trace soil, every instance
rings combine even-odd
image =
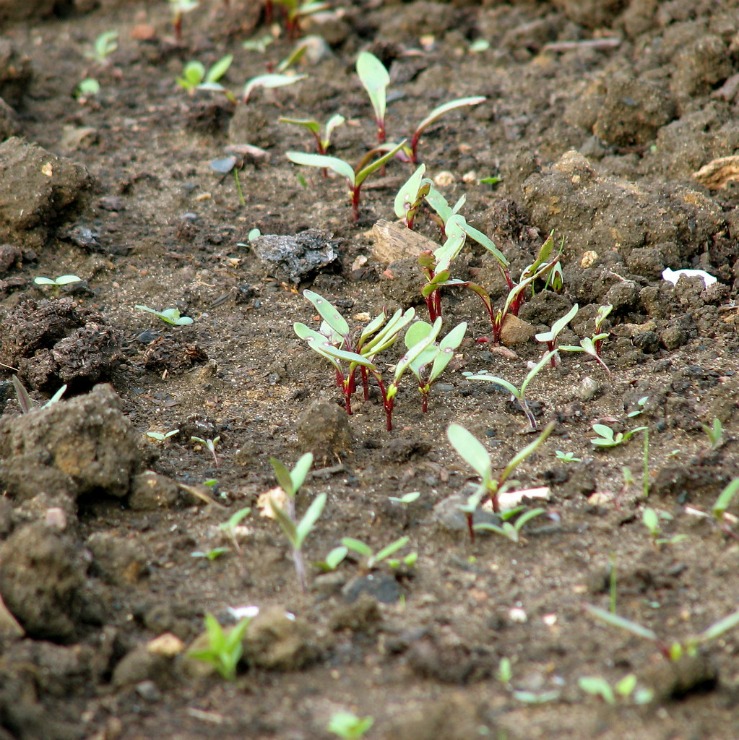
[[[290,87],[255,91],[246,105],[206,92],[189,94],[174,83],[185,62],[235,56],[224,83],[235,91],[288,55],[295,43],[279,34],[263,53],[242,48],[242,41],[270,33],[257,2],[205,3],[184,18],[182,41],[174,41],[165,2],[0,2],[0,135],[0,363],[0,605],[0,738],[323,738],[331,715],[342,709],[375,718],[368,738],[725,737],[737,736],[739,631],[728,632],[673,666],[653,643],[592,618],[585,604],[608,608],[655,631],[666,642],[683,641],[736,610],[739,576],[737,521],[701,518],[739,471],[739,207],[735,154],[739,148],[739,2],[686,1],[334,2],[335,12],[303,25],[318,40],[299,65],[308,78]],[[441,118],[421,138],[419,155],[451,204],[465,194],[464,217],[496,241],[517,280],[551,230],[562,249],[563,290],[536,288],[519,313],[526,326],[499,347],[480,342],[491,330],[477,297],[451,288],[442,294],[446,325],[469,321],[468,334],[422,411],[413,381],[403,378],[390,433],[376,386],[345,415],[331,367],[293,333],[293,321],[319,328],[317,311],[300,293],[307,287],[330,299],[355,327],[382,311],[413,307],[425,319],[421,276],[411,251],[384,262],[371,227],[393,219],[393,198],[412,169],[395,161],[366,181],[356,224],[342,179],[289,163],[286,151],[310,149],[310,135],[278,117],[348,118],[335,134],[333,154],[355,163],[373,143],[376,128],[353,66],[361,49],[373,50],[391,70],[387,136],[397,141],[438,104],[461,96],[485,95],[485,102]],[[540,428],[554,421],[552,437],[516,470],[518,488],[547,488],[546,513],[525,525],[520,542],[481,533],[471,542],[457,504],[474,474],[446,441],[447,425],[460,422],[485,443],[496,471],[534,438],[519,407],[491,384],[467,380],[462,372],[486,370],[520,384],[543,350],[529,335],[547,328],[576,302],[581,310],[561,336],[564,345],[592,335],[598,306],[612,304],[602,356],[611,373],[581,354],[568,353],[532,381],[527,394]],[[270,456],[292,465],[308,450],[316,462],[296,501],[299,514],[322,492],[328,504],[305,545],[309,589],[301,593],[285,538],[274,520],[260,514],[259,496],[276,486]],[[210,612],[225,626],[243,606],[257,607],[234,683],[187,655]],[[403,536],[418,562],[370,569],[353,556],[325,575],[314,567],[344,537],[360,538],[376,551]],[[613,684],[632,672],[655,696],[646,706],[620,696],[613,707],[579,688],[579,678],[599,675]],[[469,242],[455,265],[455,277],[481,282],[501,305],[506,289],[490,255]],[[593,422],[622,431],[649,428],[646,482],[642,432],[614,449],[595,449]],[[210,167],[229,145],[262,149],[239,150],[243,206],[232,177]],[[38,405],[66,383],[64,400],[23,414],[10,381],[15,371]],[[116,29],[119,46],[104,63],[85,58],[96,37]],[[177,309],[194,323],[171,327],[135,305]],[[718,279],[708,288],[700,277],[662,280],[664,269],[702,269]],[[646,505],[661,513],[662,541],[655,543],[641,520]],[[246,505],[253,510],[230,540],[219,525]],[[70,274],[83,280],[59,288],[37,286],[33,278]],[[437,225],[422,211],[417,232],[439,242]],[[98,95],[74,95],[85,77],[100,81]],[[723,438],[712,445],[705,431],[718,418]],[[379,364],[392,367],[402,352],[393,347]],[[406,505],[391,500],[415,490],[421,497]],[[510,682],[498,676],[502,659],[511,661]],[[146,435],[175,431],[162,442]],[[222,546],[220,558],[198,557]]]

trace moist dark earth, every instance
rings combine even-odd
[[[166,2],[0,1],[0,363],[0,738],[322,738],[338,710],[374,718],[368,738],[727,738],[739,735],[739,629],[702,644],[696,656],[669,663],[654,643],[592,617],[585,605],[609,609],[654,631],[664,643],[684,642],[738,609],[739,555],[736,519],[714,520],[712,504],[739,473],[739,304],[739,3],[730,0],[498,2],[334,2],[288,39],[278,13],[267,23],[261,2],[205,2],[185,16],[178,41]],[[353,67],[360,50],[372,51],[389,68],[388,139],[405,139],[433,107],[458,97],[485,96],[484,103],[450,113],[426,130],[418,149],[428,175],[451,204],[466,195],[461,213],[508,257],[516,281],[552,230],[561,255],[563,287],[537,283],[518,314],[525,323],[494,347],[483,305],[470,291],[443,290],[444,330],[468,321],[467,335],[433,392],[425,415],[413,378],[403,377],[390,433],[376,385],[345,414],[332,367],[292,332],[295,320],[318,330],[320,317],[301,292],[308,287],[334,303],[354,328],[401,307],[429,318],[420,291],[424,281],[404,231],[388,257],[373,225],[395,220],[392,201],[413,167],[395,160],[366,180],[356,224],[342,178],[288,162],[285,152],[311,150],[311,134],[277,118],[347,118],[334,134],[332,154],[355,164],[376,141],[371,106]],[[583,354],[560,352],[560,365],[540,371],[526,392],[540,429],[553,422],[552,436],[515,470],[513,489],[545,488],[544,514],[525,524],[519,542],[481,532],[471,543],[456,497],[477,479],[445,437],[450,422],[464,425],[486,446],[495,474],[536,437],[510,395],[462,373],[486,370],[519,385],[544,348],[532,338],[578,303],[579,313],[559,337],[566,346],[593,335],[598,307],[611,304],[601,357],[611,373]],[[327,505],[304,546],[309,589],[300,591],[287,541],[258,500],[276,485],[270,456],[291,467],[308,450],[316,460],[296,502],[298,516],[323,492]],[[257,607],[233,683],[188,655],[210,612],[227,628],[244,606]],[[331,573],[315,567],[345,536],[364,540],[375,552],[402,537],[410,538],[396,558],[417,552],[415,565],[368,564],[352,554]],[[453,266],[454,277],[483,284],[500,307],[507,291],[492,256],[470,239]],[[234,57],[223,83],[238,99],[176,85],[188,60],[211,65],[228,53]],[[301,82],[240,97],[246,80],[271,71],[308,35],[312,46],[297,66]],[[580,678],[601,677],[613,686],[630,673],[653,695],[647,704],[617,694],[613,706],[580,688]],[[594,422],[622,432],[648,426],[647,461],[643,431],[610,450],[593,446]],[[117,48],[103,61],[85,56],[105,31],[118,31]],[[210,168],[236,144],[243,204],[233,176]],[[136,306],[180,310],[193,324],[172,327]],[[439,230],[426,207],[418,216],[417,234],[440,244]],[[718,279],[708,287],[701,277],[661,278],[666,268],[702,270]],[[402,341],[377,358],[387,380],[402,354]],[[252,507],[232,540],[220,526],[243,507]],[[37,407],[23,414],[11,378],[16,374]],[[661,533],[653,537],[641,520],[647,506],[658,513]],[[82,278],[63,287],[36,285],[36,276]],[[241,45],[266,35],[273,40],[262,52]],[[85,77],[99,81],[98,94],[79,94]],[[62,401],[40,408],[64,384]],[[390,500],[418,491],[412,504]]]

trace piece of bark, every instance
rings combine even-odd
[[[380,220],[374,225],[372,232],[375,242],[372,252],[375,259],[386,264],[410,258],[416,258],[425,251],[435,251],[440,245],[397,222],[391,222]]]

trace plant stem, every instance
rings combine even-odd
[[[649,431],[647,427],[643,432],[643,493],[644,499],[647,499],[649,495]]]
[[[246,205],[243,193],[237,168],[234,165],[233,174],[235,183],[238,195],[240,205],[244,208]]]
[[[355,223],[359,220],[360,187],[354,186],[351,192],[352,218]]]

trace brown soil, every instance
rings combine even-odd
[[[739,2],[645,1],[333,2],[339,12],[304,29],[326,39],[323,57],[302,63],[307,80],[283,89],[256,91],[246,105],[176,87],[184,62],[235,55],[225,83],[235,90],[288,55],[294,43],[281,36],[262,53],[241,48],[245,39],[266,34],[256,2],[206,3],[185,18],[182,43],[173,41],[166,3],[0,3],[4,34],[0,44],[0,170],[0,371],[0,488],[0,738],[324,737],[331,714],[343,708],[376,720],[368,738],[725,737],[737,736],[739,629],[705,645],[699,657],[671,667],[654,644],[593,620],[583,605],[607,607],[615,586],[617,613],[651,628],[667,642],[687,639],[737,609],[739,582],[737,526],[691,516],[685,507],[707,511],[739,470],[738,354],[739,216],[735,158],[717,164],[697,180],[692,174],[739,149]],[[597,307],[613,304],[603,356],[611,375],[582,355],[563,353],[559,367],[542,371],[527,391],[540,426],[555,421],[553,436],[515,474],[521,487],[549,486],[547,514],[528,523],[518,544],[493,534],[470,541],[455,509],[436,506],[464,488],[472,473],[445,440],[449,423],[460,422],[484,442],[497,467],[533,440],[520,409],[491,385],[467,380],[461,372],[486,370],[520,384],[542,347],[532,340],[501,349],[475,341],[491,331],[475,295],[444,292],[444,321],[471,327],[423,415],[413,382],[404,378],[389,433],[377,388],[346,417],[330,366],[294,335],[293,321],[319,328],[316,311],[300,294],[307,287],[329,298],[357,326],[382,310],[413,307],[426,319],[415,260],[400,257],[389,266],[375,257],[372,225],[393,218],[393,198],[411,170],[397,161],[367,181],[355,224],[341,179],[289,164],[284,152],[310,148],[307,133],[276,121],[281,116],[349,119],[336,133],[334,154],[354,163],[374,141],[374,122],[353,65],[361,49],[370,49],[391,68],[388,137],[398,140],[435,106],[454,97],[485,95],[485,103],[441,119],[421,138],[420,156],[450,202],[467,195],[463,214],[508,256],[516,279],[552,229],[563,243],[563,291],[540,290],[524,304],[519,317],[541,332],[577,302],[581,311],[562,336],[566,345],[592,334]],[[301,594],[285,540],[275,521],[259,515],[258,496],[275,485],[270,456],[291,465],[308,449],[318,459],[296,503],[300,514],[320,492],[329,502],[305,546],[310,589]],[[208,612],[233,625],[228,607],[258,606],[235,682],[227,682],[186,656]],[[418,559],[414,567],[364,569],[352,558],[327,575],[312,566],[349,535],[379,549],[405,535]],[[631,672],[655,694],[645,707],[620,697],[613,707],[580,690],[579,678],[600,675],[613,684]],[[486,284],[497,305],[506,294],[490,257],[470,243],[457,261],[454,276]],[[643,436],[599,452],[590,442],[596,421],[622,431],[649,426],[648,503],[643,498]],[[247,154],[240,174],[246,205],[240,206],[233,179],[209,168],[229,144],[248,144],[266,152]],[[23,415],[10,382],[12,367],[37,402],[67,383],[66,401]],[[100,33],[118,30],[119,47],[104,64],[83,56]],[[663,538],[686,535],[680,542],[655,544],[641,521],[645,505],[664,513]],[[134,305],[178,309],[195,320],[191,326],[170,327]],[[245,505],[253,508],[235,547],[218,526]],[[662,281],[663,269],[702,268],[719,280],[707,289],[700,278]],[[60,289],[38,288],[32,278],[72,273],[84,280]],[[86,76],[100,81],[99,95],[75,98],[75,87]],[[703,428],[719,419],[724,439],[713,448]],[[433,220],[421,214],[419,233],[438,241]],[[190,438],[217,439],[216,459]],[[192,554],[223,546],[229,551],[213,561]],[[275,245],[304,259],[271,261]],[[247,242],[252,228],[284,239]],[[413,490],[422,495],[408,506],[389,500]],[[497,677],[504,657],[513,667],[509,685]],[[162,443],[145,434],[180,430]],[[554,450],[572,452],[579,462],[561,462]],[[489,41],[488,50],[469,51],[478,38]],[[393,348],[381,366],[398,362]]]

